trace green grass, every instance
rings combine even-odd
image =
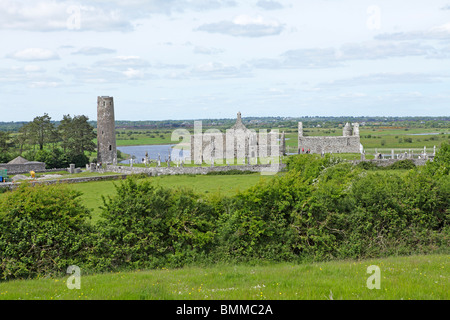
[[[329,299],[343,300],[446,300],[450,298],[449,282],[450,270],[450,255],[395,257],[355,261],[349,260],[318,263],[309,263],[299,264],[287,263],[251,265],[217,265],[210,267],[187,267],[179,269],[166,269],[86,275],[81,269],[81,288],[69,290],[66,284],[68,277],[10,281],[0,283],[0,299],[11,300],[26,299],[35,300],[142,300],[229,300],[325,300]],[[380,289],[367,289],[367,279],[372,275],[367,272],[367,267],[376,264],[380,269]]]
[[[208,194],[218,193],[222,195],[233,195],[239,191],[243,191],[258,183],[259,181],[272,178],[274,176],[265,176],[255,173],[256,174],[236,175],[178,175],[153,177],[145,178],[163,187],[173,188],[182,187],[187,187],[201,193]],[[68,186],[83,193],[81,198],[85,206],[93,210],[92,219],[93,223],[97,222],[101,211],[100,208],[102,204],[102,196],[111,196],[115,194],[115,189],[114,185],[120,183],[117,181],[98,181],[94,182],[90,182],[74,184]]]

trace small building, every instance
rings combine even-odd
[[[46,169],[46,164],[42,162],[32,161],[30,161],[20,156],[5,164],[0,164],[0,170],[6,170],[9,175],[27,173],[31,171],[38,172],[44,172]]]

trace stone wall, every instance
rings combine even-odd
[[[401,159],[376,159],[372,160],[358,160],[352,161],[351,160],[352,164],[356,165],[362,162],[369,162],[374,163],[378,166],[382,167],[386,167],[393,164],[398,161],[401,161]],[[410,160],[417,166],[421,166],[425,165],[427,161],[431,161],[432,160],[420,159],[408,159]]]
[[[305,153],[309,148],[310,153],[321,154],[322,152],[327,153],[360,153],[360,136],[319,136],[308,137],[300,136],[298,139],[298,147],[301,154],[303,148]]]
[[[298,153],[305,153],[308,151],[315,154],[328,153],[361,153],[360,133],[359,128],[359,124],[355,122],[353,129],[348,122],[344,127],[342,136],[311,136],[305,137],[303,134],[303,126],[302,122],[298,122]]]
[[[102,176],[90,177],[68,178],[52,180],[43,180],[25,181],[32,185],[41,184],[51,185],[56,184],[65,184],[65,183],[69,184],[89,182],[97,181],[114,180],[122,180],[127,178],[128,174],[119,174],[117,175],[112,175]],[[17,183],[10,182],[5,183],[0,183],[0,188],[5,188],[14,189],[19,186],[21,182],[15,182]]]
[[[145,174],[150,176],[171,175],[196,174],[194,175],[206,174],[210,172],[220,172],[232,170],[247,171],[262,173],[275,173],[282,170],[287,165],[283,164],[277,165],[243,165],[225,166],[203,167],[152,167],[148,168],[140,167],[116,166],[110,165],[106,167],[105,171],[123,174]]]
[[[235,125],[223,133],[218,130],[208,130],[204,133],[199,132],[194,134],[191,138],[191,158],[196,164],[200,164],[204,162],[212,162],[213,159],[225,159],[229,160],[236,159],[259,158],[265,158],[281,156],[285,154],[285,135],[275,131],[258,133],[254,130],[248,130],[242,122],[241,114],[239,111]]]

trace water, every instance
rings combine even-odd
[[[185,160],[185,158],[190,156],[190,150],[184,150],[172,149],[175,144],[169,145],[151,145],[129,146],[121,146],[117,147],[118,150],[133,157],[134,158],[133,163],[142,163],[147,152],[149,159],[157,160],[160,156],[161,162],[165,162],[171,154],[171,161]],[[131,160],[127,159],[119,163],[125,164],[129,164]]]
[[[416,134],[409,134],[412,135],[416,136],[429,135],[440,135],[441,133],[418,133]],[[441,134],[448,134],[450,133],[445,133],[445,132]]]

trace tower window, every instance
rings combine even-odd
[[[112,151],[112,145],[109,145],[109,151]]]

